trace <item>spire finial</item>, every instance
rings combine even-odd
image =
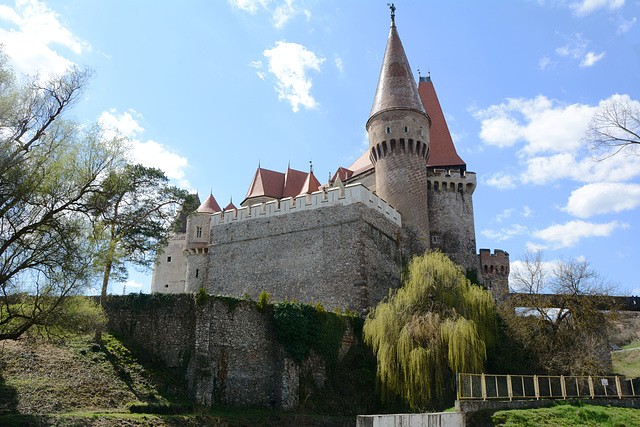
[[[395,3],[387,3],[387,7],[388,5],[391,11],[391,21],[394,22],[395,22],[395,12],[396,8],[394,4]]]
[[[313,169],[312,160],[309,161],[310,165],[310,173],[313,173]]]

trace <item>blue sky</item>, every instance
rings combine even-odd
[[[119,129],[133,140],[131,155],[137,162],[162,168],[174,183],[206,197],[211,191],[221,205],[242,202],[257,166],[284,172],[289,162],[294,169],[307,170],[310,160],[321,183],[340,166],[348,166],[368,147],[365,125],[372,104],[391,19],[385,1],[249,0],[169,2],[149,1],[20,0],[0,2],[0,41],[18,73],[60,73],[73,64],[90,66],[97,72],[85,97],[73,112],[77,119]],[[543,249],[547,261],[582,256],[599,272],[619,285],[622,292],[640,294],[640,286],[634,266],[639,256],[640,156],[620,155],[596,164],[581,139],[597,106],[615,96],[640,106],[640,2],[633,0],[430,1],[396,1],[396,25],[415,75],[430,73],[459,154],[479,179],[474,199],[477,248],[504,249],[515,262],[528,249]],[[149,292],[151,275],[133,272],[125,290]],[[115,283],[110,291],[122,294],[122,284]]]

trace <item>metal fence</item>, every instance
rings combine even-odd
[[[519,399],[556,399],[579,398],[613,398],[640,397],[640,378],[630,379],[617,376],[552,376],[469,374],[457,373],[457,390],[458,400]]]

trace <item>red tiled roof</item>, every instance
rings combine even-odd
[[[430,136],[430,155],[427,164],[428,167],[466,166],[465,162],[458,156],[437,96],[432,82],[430,77],[421,77],[419,84],[419,93],[423,103],[427,110],[431,119]]]
[[[237,209],[233,203],[231,202],[230,201],[229,205],[227,205],[224,209],[224,211],[237,210]]]
[[[278,199],[289,197],[295,197],[301,194],[306,194],[310,188],[311,192],[319,190],[320,184],[311,172],[312,179],[309,179],[309,173],[304,172],[288,168],[286,173],[282,173],[265,169],[259,167],[257,170],[246,196],[245,201],[252,198],[263,197]]]
[[[349,169],[341,167],[340,166],[333,176],[331,180],[334,181],[339,177],[341,181],[344,181],[353,175],[353,171]]]
[[[320,184],[313,174],[313,172],[309,172],[307,175],[302,187],[297,195],[307,194],[312,193],[316,191],[320,188]]]
[[[300,194],[304,184],[307,177],[306,173],[288,168],[286,174],[285,172],[284,187],[282,193],[282,198],[291,197],[295,197]]]
[[[196,211],[199,213],[212,213],[221,212],[221,210],[218,204],[212,194],[210,194],[205,200],[197,209]]]
[[[265,169],[258,167],[246,196],[245,200],[251,198],[265,196],[279,199],[282,197],[285,179],[285,174],[278,172]]]
[[[413,110],[427,115],[427,111],[423,105],[408,61],[394,22],[392,22],[382,65],[377,88],[372,109],[370,114],[369,121],[377,114],[387,110],[400,109],[404,109]]]

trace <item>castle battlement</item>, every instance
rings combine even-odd
[[[427,178],[427,189],[437,191],[441,190],[446,191],[451,191],[468,192],[473,193],[477,185],[475,172],[453,170],[437,169],[432,171],[428,171]]]
[[[401,214],[390,205],[360,183],[355,183],[343,187],[339,186],[325,189],[308,194],[261,203],[231,211],[221,212],[211,214],[211,227],[256,218],[264,218],[337,205],[347,205],[355,203],[361,203],[376,211],[397,225],[401,226]]]

